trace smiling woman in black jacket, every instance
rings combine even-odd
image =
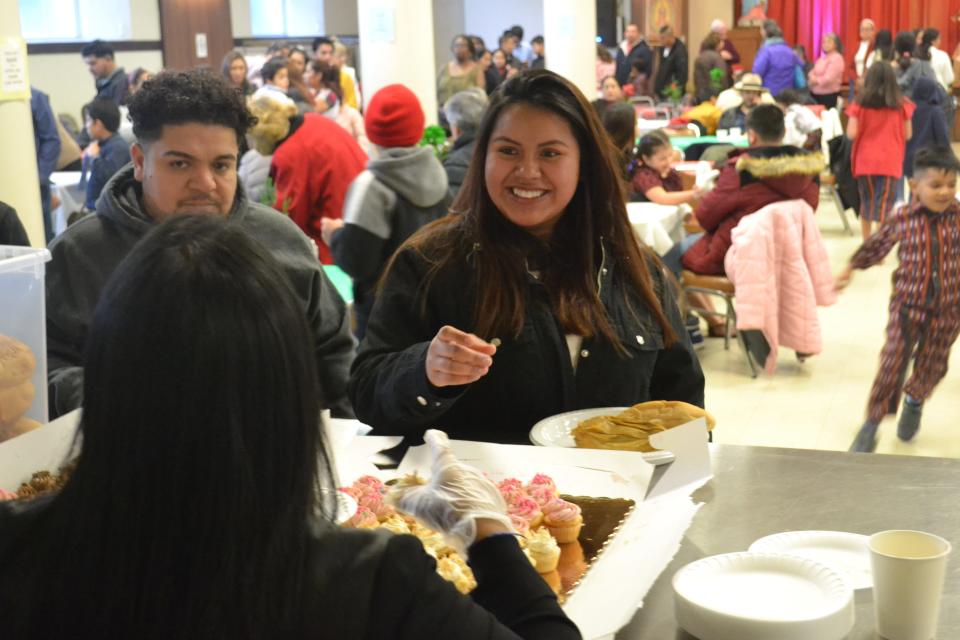
[[[638,245],[626,215],[621,173],[615,150],[589,103],[571,83],[550,71],[534,70],[507,81],[493,97],[480,128],[471,167],[453,208],[458,213],[425,227],[402,246],[388,268],[347,388],[357,417],[381,432],[419,436],[424,428],[440,426],[455,438],[511,443],[527,442],[529,430],[539,419],[565,411],[594,407],[623,406],[654,399],[681,400],[702,406],[704,379],[658,259]]]
[[[468,599],[436,574],[436,564],[415,537],[379,531],[341,529],[332,523],[335,486],[319,423],[320,409],[310,333],[301,305],[277,261],[235,223],[212,216],[177,216],[152,230],[117,269],[97,306],[88,342],[80,450],[75,469],[60,493],[50,497],[0,503],[0,637],[13,639],[92,638],[271,640],[425,638],[509,639],[526,638],[570,640],[581,637],[518,546],[497,488],[484,475],[457,462],[435,437],[434,454],[445,467],[431,481],[441,489],[472,488],[468,498],[446,502],[441,490],[407,508],[438,529],[437,515],[467,550],[478,586]]]

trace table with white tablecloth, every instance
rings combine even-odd
[[[628,217],[638,239],[651,248],[659,255],[663,256],[678,242],[684,238],[684,218],[691,209],[687,206],[662,205],[646,202],[632,202],[627,204]]]

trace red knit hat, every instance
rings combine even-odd
[[[393,84],[382,88],[372,98],[367,108],[364,119],[367,136],[371,142],[383,147],[407,147],[415,145],[422,139],[425,122],[425,117],[419,101],[415,94],[402,84]]]

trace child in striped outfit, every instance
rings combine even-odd
[[[907,140],[911,139],[914,104],[901,94],[893,70],[889,64],[871,65],[867,73],[862,96],[847,108],[848,123],[845,134],[854,141],[851,157],[853,174],[857,181],[860,198],[860,217],[863,241],[867,240],[872,232],[874,222],[883,223],[885,217],[895,204],[901,187],[903,164]]]
[[[881,353],[880,367],[869,397],[866,420],[851,446],[850,451],[871,452],[876,448],[876,433],[883,416],[896,413],[902,388],[905,395],[897,432],[902,441],[910,441],[919,429],[922,405],[946,373],[950,350],[960,331],[960,209],[956,196],[960,163],[948,147],[927,147],[916,151],[910,187],[915,197],[912,203],[899,207],[853,256],[847,268],[837,279],[838,290],[844,288],[850,281],[853,269],[864,269],[879,263],[897,243],[899,264],[894,274],[885,344]],[[912,357],[913,369],[909,379],[905,377]]]

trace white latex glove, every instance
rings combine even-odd
[[[427,430],[424,435],[424,441],[429,445],[433,459],[431,480],[426,484],[401,487],[390,492],[387,498],[396,508],[417,518],[429,527],[445,534],[449,543],[462,552],[474,542],[477,534],[476,519],[483,518],[501,522],[509,532],[516,532],[506,512],[506,504],[498,488],[478,470],[457,460],[450,450],[447,433],[436,430]]]

